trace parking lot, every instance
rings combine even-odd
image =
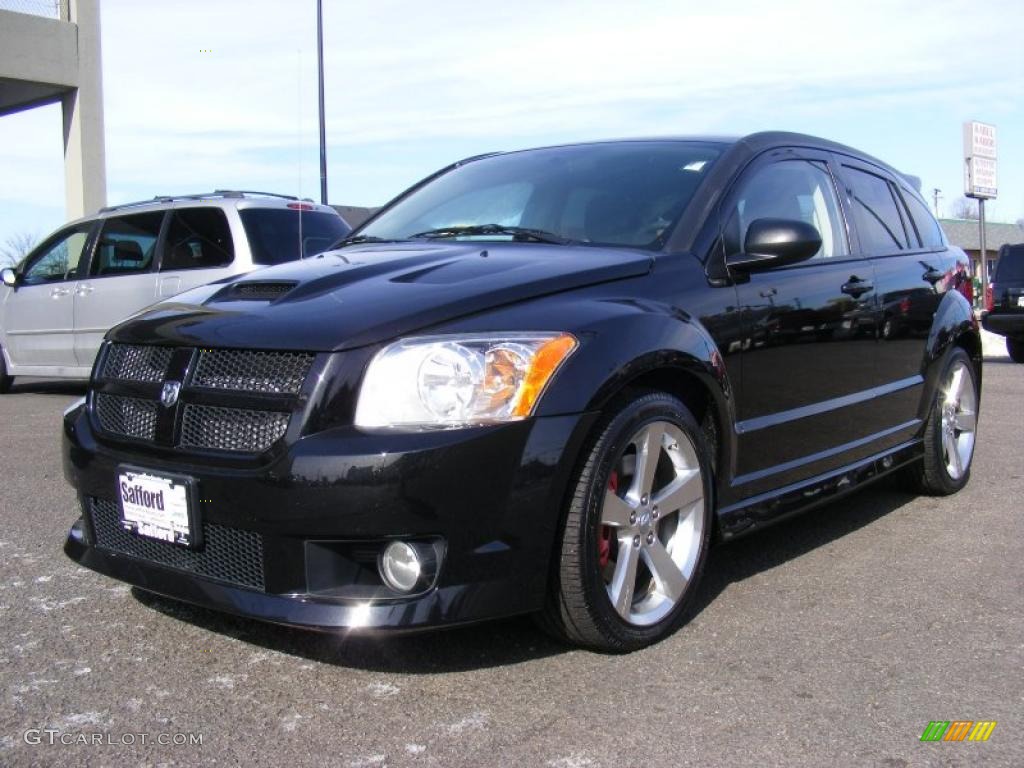
[[[714,551],[695,618],[668,641],[629,656],[608,656],[567,648],[541,635],[526,618],[430,635],[380,639],[308,634],[221,615],[150,596],[73,565],[60,551],[66,531],[78,512],[60,471],[59,428],[62,409],[85,390],[78,385],[22,380],[0,402],[0,522],[0,764],[261,764],[367,766],[534,766],[837,765],[1024,765],[1024,528],[1020,501],[1024,494],[1024,369],[1002,358],[986,362],[979,442],[971,484],[958,496],[938,499],[907,496],[891,482]],[[994,720],[999,723],[986,743],[921,743],[918,738],[931,720]]]

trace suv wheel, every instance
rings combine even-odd
[[[695,594],[705,561],[712,527],[711,478],[709,455],[704,435],[684,403],[664,393],[651,392],[619,405],[607,419],[580,472],[564,526],[551,592],[542,623],[568,640],[604,651],[629,651],[655,642],[679,627]]]
[[[2,348],[0,348],[0,394],[8,392],[13,381],[13,377],[8,375]]]
[[[1016,363],[1024,363],[1024,339],[1015,339],[1008,337],[1006,339],[1006,345],[1009,356],[1012,361]]]
[[[930,495],[948,495],[959,491],[968,481],[974,452],[979,400],[977,383],[972,362],[964,350],[955,347],[946,364],[925,431],[923,461],[909,469],[914,488]]]

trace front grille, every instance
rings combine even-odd
[[[314,359],[314,355],[302,353],[231,350],[202,350],[192,384],[199,387],[250,392],[295,394],[299,392]]]
[[[159,382],[163,380],[168,368],[173,351],[170,347],[112,344],[107,351],[101,375],[105,379],[144,382]]]
[[[95,397],[95,411],[101,427],[106,432],[121,436],[145,440],[153,440],[156,426],[158,406],[156,402],[133,397],[98,393]]]
[[[262,453],[285,435],[290,417],[288,413],[185,404],[179,443],[181,447],[252,453]]]
[[[118,506],[116,502],[90,497],[87,504],[91,518],[97,546],[110,551],[228,583],[264,591],[263,543],[261,534],[208,523],[202,524],[203,544],[201,549],[189,549],[166,542],[142,537],[121,528]]]

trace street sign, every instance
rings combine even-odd
[[[977,199],[993,199],[997,197],[997,139],[995,126],[975,121],[968,121],[963,124],[963,138],[965,165],[965,195]]]

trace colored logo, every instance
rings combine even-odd
[[[919,739],[923,741],[987,741],[991,735],[997,723],[996,721],[930,721]]]
[[[177,381],[166,381],[163,385],[161,396],[161,403],[167,408],[174,406],[178,399],[181,383]]]

